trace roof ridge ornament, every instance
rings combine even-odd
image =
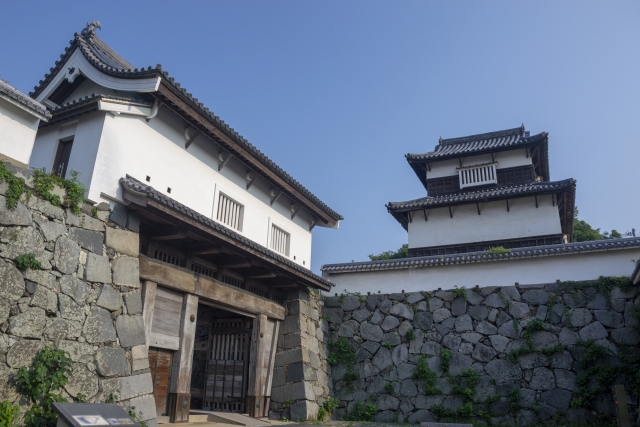
[[[81,31],[81,35],[85,37],[90,37],[95,35],[96,33],[95,29],[101,29],[101,22],[95,20],[90,23],[87,23],[85,28]]]

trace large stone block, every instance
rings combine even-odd
[[[351,296],[345,296],[342,300],[340,307],[342,310],[347,311],[352,311],[360,307],[360,298],[357,296],[349,295]]]
[[[285,366],[297,362],[301,362],[310,363],[309,350],[305,348],[299,348],[297,349],[282,351],[277,351],[275,359],[275,366]]]
[[[370,324],[370,323],[365,322],[360,325],[360,336],[365,340],[376,342],[380,342],[383,337],[383,331],[379,326]]]
[[[122,315],[117,317],[116,324],[117,334],[122,347],[129,347],[144,344],[146,340],[145,335],[145,330],[143,320],[141,315],[129,316]]]
[[[48,318],[44,331],[44,337],[52,340],[73,339],[77,339],[82,334],[82,323],[60,318]]]
[[[150,395],[130,399],[127,403],[129,404],[127,406],[137,414],[138,414],[140,420],[145,421],[151,420],[155,421],[156,415],[156,406],[154,397]],[[148,427],[151,427],[150,423]]]
[[[271,400],[280,403],[284,403],[289,400],[292,401],[305,399],[306,400],[315,400],[315,395],[312,384],[308,382],[297,382],[299,383],[290,384],[279,387],[273,387],[271,393]]]
[[[11,227],[3,229],[0,233],[0,239],[9,242],[1,248],[3,257],[10,259],[16,259],[18,256],[29,253],[33,253],[38,261],[41,263],[43,269],[51,269],[51,264],[52,254],[45,249],[45,244],[42,235],[33,227],[29,227],[17,228]]]
[[[319,407],[317,403],[306,400],[305,401],[297,402],[290,406],[290,419],[293,421],[301,421],[314,420],[318,417],[318,413]]]
[[[546,304],[549,298],[549,293],[544,290],[536,289],[525,291],[522,295],[522,300],[527,303],[533,305],[542,305]]]
[[[7,364],[12,368],[29,367],[31,364],[33,359],[44,347],[44,343],[38,340],[20,340],[13,345],[9,350],[6,356]]]
[[[341,324],[338,333],[339,336],[348,338],[353,337],[354,333],[358,330],[359,324],[354,320],[350,320]]]
[[[133,258],[124,256],[116,258],[112,263],[113,275],[113,282],[117,285],[138,288],[140,287],[139,272],[139,262],[138,258]]]
[[[529,388],[536,390],[547,390],[554,389],[556,386],[555,376],[551,370],[544,367],[538,367],[533,370],[533,375],[529,383]]]
[[[35,215],[34,220],[44,236],[45,241],[49,242],[56,241],[58,237],[65,233],[66,229],[64,225],[56,222],[50,221],[44,218]]]
[[[73,240],[65,236],[60,236],[56,241],[54,253],[54,261],[58,270],[65,274],[70,274],[75,272],[79,263],[80,251],[80,246]]]
[[[32,216],[26,206],[21,202],[17,202],[17,205],[11,209],[6,206],[6,198],[0,195],[0,225],[5,226],[28,226],[32,224]]]
[[[91,287],[87,284],[74,276],[70,275],[65,275],[60,278],[59,283],[61,292],[67,295],[72,298],[78,303],[85,303],[91,291]]]
[[[49,313],[55,313],[58,305],[58,301],[57,296],[54,292],[41,285],[37,285],[35,293],[34,293],[30,302],[30,305],[42,308]]]
[[[490,377],[494,378],[497,384],[511,384],[516,383],[522,379],[522,371],[520,367],[510,361],[502,359],[494,359],[485,365],[485,370]]]
[[[32,209],[40,212],[50,218],[61,220],[65,219],[64,218],[64,210],[57,206],[52,205],[49,201],[44,200],[34,195],[32,195],[27,202],[27,206]],[[63,192],[61,190],[58,194],[56,189],[60,187],[56,187],[51,192],[60,196],[63,196]]]
[[[86,363],[93,360],[93,356],[95,352],[93,345],[76,341],[63,340],[63,341],[58,342],[57,347],[59,349],[65,351],[69,353],[71,359],[75,362],[82,362]]]
[[[323,312],[324,316],[326,316],[328,321],[331,323],[341,323],[344,316],[344,312],[342,309],[338,308],[325,308]],[[286,317],[285,319],[285,323],[287,321]]]
[[[111,311],[115,311],[121,309],[122,305],[122,297],[119,291],[115,289],[109,284],[104,284],[101,291],[100,295],[96,303],[99,306]]]
[[[94,231],[103,232],[105,228],[104,222],[101,221],[97,218],[93,218],[82,212],[78,213],[74,213],[71,209],[66,209],[66,222],[68,226],[79,227],[88,230]]]
[[[131,315],[140,314],[142,313],[142,304],[141,295],[140,291],[133,291],[128,293],[124,295],[127,309],[127,313]]]
[[[41,337],[46,323],[45,310],[38,307],[31,307],[17,315],[9,318],[9,330],[12,335],[28,338],[39,338]]]
[[[75,227],[70,227],[69,232],[69,237],[81,246],[81,247],[101,256],[103,252],[104,234],[100,232],[97,232]]]
[[[108,257],[89,253],[87,257],[85,272],[85,279],[90,282],[111,283],[112,279],[111,274],[111,267]]]
[[[107,395],[111,393],[117,394],[119,401],[125,400],[143,395],[149,394],[153,392],[153,386],[150,373],[145,373],[127,377],[111,378],[101,380],[103,395]]]
[[[390,312],[390,314],[399,317],[409,320],[412,320],[414,316],[413,310],[407,305],[402,303],[400,303],[391,307]]]
[[[117,336],[110,313],[106,310],[98,307],[92,307],[84,325],[83,333],[88,343],[97,343],[115,341]]]
[[[596,321],[582,328],[579,332],[580,338],[584,341],[591,339],[595,340],[599,340],[608,337],[608,333],[601,323]]]
[[[49,271],[28,269],[23,272],[24,279],[28,280],[37,284],[42,285],[50,289],[54,289],[56,285],[56,276],[52,274]]]
[[[102,377],[125,376],[130,375],[130,367],[125,352],[122,348],[112,347],[103,347],[98,349],[95,355],[95,359],[97,371]]]
[[[0,298],[4,299],[11,302],[16,302],[23,294],[25,290],[25,283],[22,275],[18,269],[13,264],[0,259],[0,282],[3,286],[0,286]]]
[[[133,257],[137,257],[139,254],[139,235],[130,231],[117,229],[109,227],[106,230],[106,246],[113,249],[119,254]]]
[[[72,298],[64,294],[58,294],[59,311],[62,318],[67,319],[73,321],[85,321],[85,314],[84,305],[76,303]]]

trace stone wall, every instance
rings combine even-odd
[[[322,304],[319,295],[304,289],[288,292],[285,299],[286,316],[280,327],[272,386],[269,417],[273,419],[310,420],[317,418],[319,405],[323,405],[329,394],[325,345],[327,322],[320,319]]]
[[[640,338],[635,329],[638,320],[632,315],[632,306],[638,303],[636,288],[624,289],[612,288],[609,299],[587,286],[576,291],[558,283],[542,285],[479,288],[463,291],[441,291],[358,296],[346,295],[326,298],[322,315],[328,322],[330,342],[335,343],[342,337],[346,338],[355,354],[354,370],[358,377],[350,386],[344,380],[348,367],[339,364],[329,367],[331,394],[342,402],[333,417],[342,418],[353,410],[356,402],[373,403],[379,408],[375,420],[415,423],[434,420],[433,407],[438,404],[455,412],[464,402],[463,397],[455,393],[451,378],[462,373],[463,368],[472,368],[482,374],[473,397],[473,412],[484,411],[494,423],[529,425],[556,417],[566,417],[566,421],[583,422],[592,420],[596,414],[613,415],[614,406],[609,393],[601,395],[589,410],[571,408],[571,402],[577,389],[576,375],[582,372],[579,361],[583,349],[577,342],[591,339],[616,353],[620,346],[630,346],[637,352]],[[545,327],[530,334],[534,350],[511,360],[508,356],[513,350],[527,346],[522,334],[534,319],[542,320]],[[422,356],[436,377],[434,385],[441,393],[427,393],[425,381],[413,377]],[[451,355],[448,371],[443,373],[441,356],[446,349]],[[637,416],[637,396],[627,401],[634,420]],[[603,361],[614,365],[621,363],[615,358],[610,357]],[[520,398],[510,399],[515,389],[519,389]],[[410,329],[416,338],[406,338]]]
[[[78,215],[32,195],[26,204],[19,202],[16,208],[11,210],[6,207],[6,183],[0,186],[0,383],[0,401],[7,399],[20,404],[22,413],[29,407],[15,389],[14,378],[19,366],[29,366],[34,355],[45,346],[68,351],[73,361],[73,374],[63,393],[70,400],[82,392],[90,402],[104,401],[112,392],[118,396],[118,404],[127,409],[132,405],[152,427],[155,423],[155,405],[152,395],[152,385],[146,350],[138,265],[139,240],[137,232],[139,220],[120,206],[110,218],[109,204],[100,204],[93,216],[92,207],[86,204]],[[39,270],[19,270],[13,262],[17,256],[33,252],[42,266]],[[25,177],[28,186],[32,181],[31,172],[10,167],[15,175]],[[58,187],[55,192],[65,194]]]

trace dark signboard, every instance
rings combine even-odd
[[[53,403],[53,408],[59,416],[59,421],[63,421],[67,426],[72,427],[107,426],[140,427],[140,425],[136,422],[121,408],[115,404],[68,403]]]

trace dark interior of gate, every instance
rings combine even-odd
[[[249,372],[249,364],[253,319],[231,312],[200,304],[198,310],[191,381],[191,408],[213,411],[247,413],[246,401]]]

